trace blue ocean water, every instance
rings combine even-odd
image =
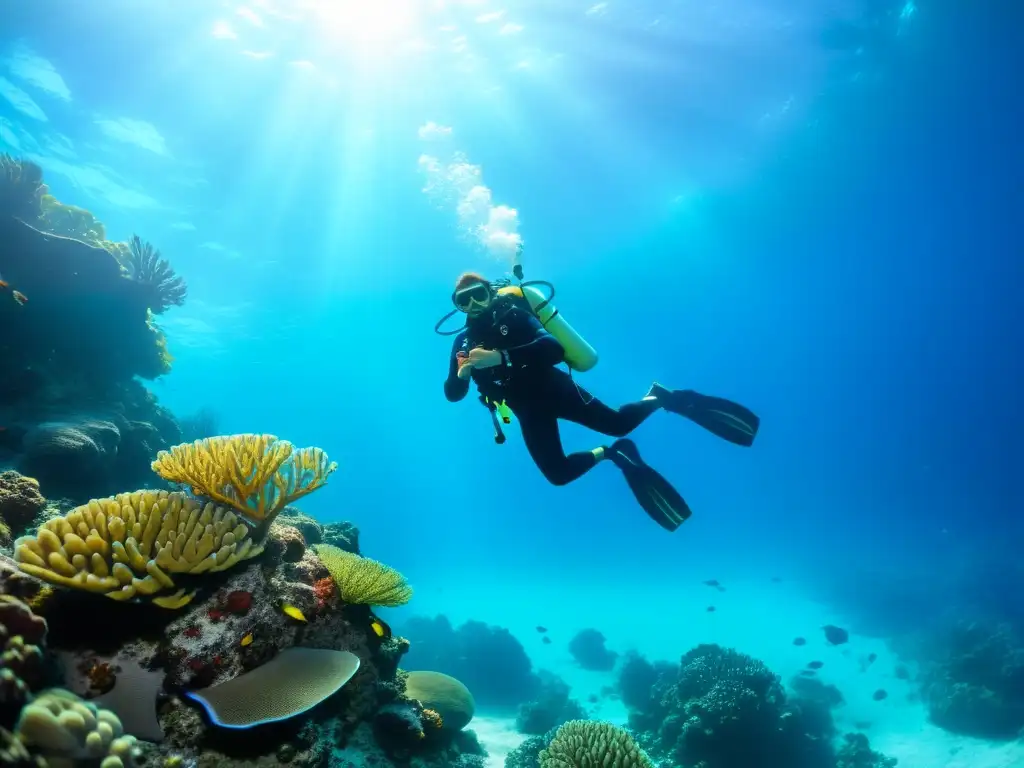
[[[783,646],[740,648],[785,665],[791,626],[802,621],[809,636],[830,620],[881,644],[952,616],[1024,623],[1022,548],[1020,302],[1024,178],[1021,11],[1011,4],[842,0],[559,2],[226,3],[107,0],[86,4],[7,2],[0,34],[0,150],[38,163],[57,198],[90,209],[117,241],[138,233],[154,243],[188,284],[188,301],[158,318],[174,359],[172,371],[147,385],[179,417],[210,408],[224,433],[266,432],[326,450],[340,467],[326,488],[299,505],[321,521],[355,521],[365,552],[404,571],[417,591],[410,606],[382,613],[398,628],[413,616],[442,614],[509,626],[541,667],[564,660],[536,642],[535,623],[569,635],[588,626],[602,630],[614,648],[677,658],[694,643],[779,634]],[[652,381],[736,399],[758,412],[763,424],[753,449],[739,449],[670,414],[658,413],[634,433],[645,459],[674,483],[695,513],[672,535],[645,518],[613,465],[603,465],[568,487],[551,487],[534,467],[514,425],[504,446],[495,446],[487,413],[473,398],[449,405],[442,393],[451,341],[433,334],[461,271],[507,274],[509,244],[522,241],[526,277],[553,282],[559,311],[600,351],[601,363],[578,380],[610,405],[642,397]],[[710,578],[744,596],[707,615]],[[565,447],[588,450],[608,440],[566,424]]]

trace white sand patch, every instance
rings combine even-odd
[[[523,742],[527,737],[517,732],[513,718],[482,715],[477,713],[469,727],[476,733],[482,745],[486,748],[488,755],[485,765],[489,768],[503,768],[506,756]]]

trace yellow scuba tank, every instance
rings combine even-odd
[[[498,294],[525,297],[544,328],[561,344],[565,351],[565,361],[574,371],[585,372],[593,368],[598,362],[598,355],[594,348],[569,324],[564,317],[539,289],[528,283],[521,287],[512,285],[499,289]]]

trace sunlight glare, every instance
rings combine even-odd
[[[318,27],[323,35],[330,40],[358,49],[360,53],[389,53],[386,44],[397,43],[417,32],[419,12],[424,4],[421,0],[306,0],[307,7],[315,14]]]

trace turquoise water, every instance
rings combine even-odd
[[[1020,621],[1019,579],[1019,406],[1020,98],[1011,81],[1021,58],[1010,37],[1021,21],[1010,6],[853,0],[690,3],[383,0],[370,4],[268,0],[246,3],[8,2],[0,36],[0,150],[41,165],[52,195],[93,212],[116,242],[137,234],[152,242],[189,286],[186,302],[156,318],[174,358],[171,372],[145,384],[178,418],[209,408],[222,434],[261,432],[325,450],[340,467],[325,488],[298,505],[322,522],[354,521],[365,553],[401,569],[417,591],[410,606],[380,613],[399,630],[410,617],[439,614],[509,627],[541,668],[556,670],[583,700],[612,679],[579,672],[562,642],[584,627],[599,628],[613,649],[673,660],[701,641],[734,645],[788,678],[807,661],[789,641],[831,622],[851,629],[853,654],[826,661],[849,702],[842,723],[875,722],[871,743],[911,765],[1024,765],[1011,743],[961,742],[929,725],[914,684],[891,676],[899,641],[944,611],[969,607],[1000,621]],[[475,396],[451,405],[442,394],[451,341],[433,334],[461,271],[507,276],[519,245],[526,277],[554,283],[558,309],[600,353],[601,362],[577,380],[612,406],[643,397],[652,381],[736,399],[762,416],[756,446],[740,450],[672,414],[658,413],[633,435],[647,460],[680,490],[695,514],[672,535],[647,520],[610,462],[566,487],[551,487],[533,466],[514,423],[500,447]],[[609,440],[570,424],[562,432],[567,450],[589,450]],[[881,658],[866,679],[855,659],[870,651]],[[598,715],[624,721],[623,708],[610,704]],[[557,642],[541,645],[536,624],[545,625]],[[891,698],[872,702],[871,691],[885,686]],[[729,588],[709,597],[708,578]]]

